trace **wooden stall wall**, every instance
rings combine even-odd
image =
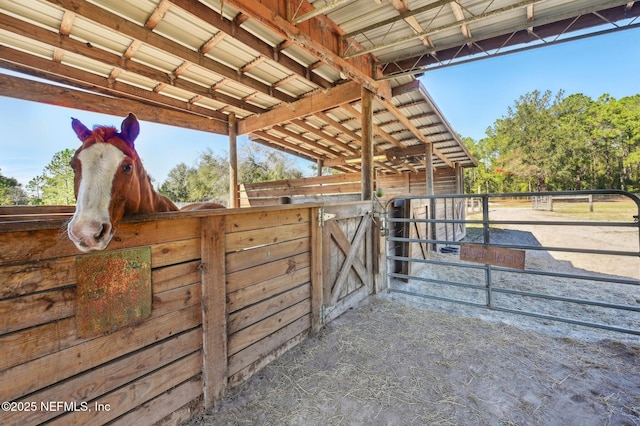
[[[266,182],[251,184],[243,184],[240,188],[240,195],[241,207],[250,207],[283,204],[290,202],[298,204],[302,203],[317,202],[357,201],[361,199],[361,173],[344,173],[344,174]]]
[[[226,259],[226,304],[228,315],[228,373],[230,384],[234,387],[292,346],[306,338],[312,326],[312,257],[318,253],[313,253],[312,228],[315,222],[312,216],[316,209],[301,208],[297,209],[275,210],[227,216],[225,245]]]
[[[200,218],[166,220],[159,216],[157,220],[122,224],[110,249],[115,250],[127,247],[151,246],[153,303],[151,316],[138,326],[120,329],[110,334],[89,338],[78,338],[76,323],[76,249],[66,238],[62,221],[0,223],[0,384],[0,399],[13,402],[12,410],[2,412],[2,424],[36,424],[51,420],[53,424],[102,424],[116,419],[129,424],[151,423],[174,413],[180,418],[180,408],[191,402],[196,404],[202,395],[202,347]]]
[[[240,185],[241,207],[275,205],[289,203],[323,202],[324,203],[357,201],[361,199],[361,173],[344,173],[342,174]],[[382,199],[412,195],[426,195],[426,173],[424,172],[381,175],[377,175],[375,179],[375,187],[382,190]],[[458,192],[455,170],[450,168],[439,168],[434,171],[434,190],[436,194],[452,194]]]
[[[89,338],[78,337],[77,317],[77,261],[88,255],[79,253],[66,236],[64,223],[55,212],[50,220],[21,221],[4,209],[0,224],[0,397],[16,408],[2,413],[1,424],[103,424],[114,420],[122,424],[147,424],[162,420],[163,424],[178,424],[222,397],[228,388],[236,386],[321,326],[325,255],[331,251],[323,248],[323,222],[320,205],[290,205],[248,209],[163,213],[124,220],[106,253],[119,253],[124,248],[151,247],[152,310],[149,317],[138,323]],[[332,258],[327,280],[332,289],[340,275],[333,272],[340,262],[346,276],[337,304],[354,292],[367,296],[371,276],[371,202],[352,205],[343,210],[339,219],[345,222],[333,231],[340,250],[345,250],[338,261]],[[351,283],[357,273],[360,284]],[[28,215],[47,216],[41,211]]]

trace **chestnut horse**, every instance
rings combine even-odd
[[[134,146],[134,142],[140,131],[139,122],[132,112],[122,121],[120,133],[115,127],[97,126],[90,130],[76,118],[72,119],[72,127],[82,144],[73,157],[70,164],[74,172],[74,191],[77,202],[75,212],[67,227],[68,236],[80,251],[103,250],[108,246],[122,218],[133,214],[174,211],[180,210],[171,200],[155,192]],[[225,207],[216,203],[202,203],[188,205],[184,210],[199,210]]]

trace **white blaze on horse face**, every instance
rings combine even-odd
[[[115,174],[126,155],[113,145],[106,143],[96,143],[81,151],[77,157],[81,165],[81,181],[78,189],[76,211],[68,226],[68,235],[80,251],[100,250],[105,249],[111,240],[114,231],[111,221],[109,209],[111,201],[112,186]]]

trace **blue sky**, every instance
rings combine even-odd
[[[478,140],[483,138],[488,127],[492,126],[495,120],[506,115],[508,107],[513,105],[520,96],[535,90],[550,90],[555,94],[562,88],[566,94],[582,93],[595,99],[606,93],[618,98],[640,93],[640,29],[633,29],[576,41],[488,59],[427,72],[421,79],[424,85],[447,120],[459,134]],[[123,118],[18,100],[0,96],[0,121],[3,136],[0,140],[0,171],[4,176],[17,178],[24,186],[35,176],[40,175],[55,153],[67,148],[75,148],[80,144],[71,128],[71,117],[77,118],[91,128],[94,124],[120,125]],[[226,156],[228,149],[227,137],[171,127],[143,121],[136,146],[146,168],[158,184],[162,183],[171,169],[182,162],[193,166],[199,154],[209,148],[220,155]],[[299,166],[306,174],[311,175],[310,162],[300,161]],[[238,142],[246,144],[246,136],[241,136]]]

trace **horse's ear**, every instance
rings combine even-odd
[[[123,121],[121,127],[121,134],[125,137],[126,141],[132,145],[132,148],[135,140],[139,134],[140,130],[139,122],[136,117],[133,113],[129,113],[127,117]]]
[[[91,135],[92,132],[83,124],[77,119],[76,118],[72,118],[72,127],[74,131],[82,143],[83,142]]]

